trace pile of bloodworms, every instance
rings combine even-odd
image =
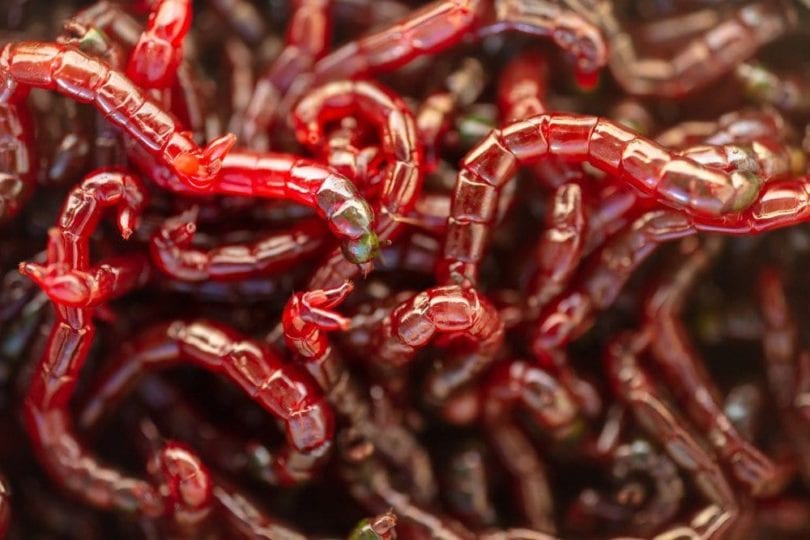
[[[657,540],[781,539],[810,538],[810,353],[808,332],[810,283],[801,268],[810,263],[810,128],[810,3],[806,0],[186,0],[0,0],[0,537],[27,539],[226,539]]]

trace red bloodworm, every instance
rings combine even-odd
[[[551,38],[563,49],[574,54],[578,62],[578,73],[583,81],[589,80],[607,61],[607,51],[600,32],[583,17],[554,3],[544,2],[529,3],[524,0],[437,0],[413,12],[389,27],[346,44],[327,55],[316,63],[313,68],[314,84],[345,78],[366,78],[396,69],[419,57],[439,53],[457,44],[475,29],[490,33],[510,30]]]
[[[191,24],[192,12],[191,0],[156,0],[151,7],[146,27],[132,51],[126,70],[126,75],[136,84],[144,89],[163,89],[171,87],[175,80],[177,71],[183,56],[183,42]]]
[[[403,368],[413,360],[419,350],[427,345],[437,334],[446,336],[450,339],[462,337],[472,342],[471,349],[440,362],[440,367],[429,376],[427,382],[427,394],[430,400],[439,403],[446,401],[451,395],[473,380],[494,361],[504,337],[504,328],[496,310],[488,300],[472,289],[466,289],[456,286],[444,286],[426,290],[397,306],[383,319],[372,343],[371,353],[377,364],[397,370]]]
[[[186,520],[180,524],[198,524],[211,512],[212,502],[216,502],[219,514],[223,514],[231,532],[240,537],[252,540],[307,540],[308,537],[297,531],[282,521],[275,518],[226,481],[218,478],[216,483],[207,482],[206,506],[190,516],[196,520]],[[390,510],[382,514],[361,520],[349,534],[346,540],[396,540],[396,516]],[[186,472],[190,481],[194,482],[199,475],[195,469],[186,465]],[[198,529],[191,529],[191,538],[197,538],[203,532]],[[192,483],[192,489],[198,486]]]
[[[471,105],[483,92],[486,81],[486,76],[482,64],[474,58],[466,58],[461,61],[461,65],[447,77],[444,83],[444,89],[428,95],[420,105],[416,114],[415,120],[417,136],[424,153],[423,168],[425,175],[432,172],[438,167],[441,140],[450,129],[452,125],[453,116],[459,109]]]
[[[796,12],[791,6],[783,2],[758,2],[740,7],[727,19],[722,21],[687,43],[670,58],[641,58],[631,38],[614,16],[612,2],[601,1],[598,5],[595,15],[610,44],[610,71],[627,93],[635,95],[651,95],[663,97],[677,97],[703,88],[730,72],[739,64],[754,55],[760,47],[780,37],[796,26]]]
[[[231,134],[216,139],[201,149],[183,132],[176,119],[164,112],[122,74],[108,67],[105,63],[75,49],[55,43],[31,42],[20,42],[6,45],[0,53],[0,103],[17,105],[25,98],[30,88],[42,88],[56,91],[79,102],[92,104],[112,123],[126,132],[146,152],[172,171],[182,183],[193,189],[204,189],[210,187],[222,165],[222,160],[236,140]]]
[[[533,49],[529,49],[513,58],[507,65],[498,81],[498,108],[503,123],[521,120],[540,114],[550,112],[546,103],[546,96],[548,89],[548,61],[545,55]],[[551,157],[535,164],[532,168],[532,175],[539,180],[543,185],[556,188],[568,181],[581,181],[585,177],[580,165]]]
[[[272,483],[285,485],[309,480],[328,456],[331,449],[334,426],[333,412],[314,382],[306,373],[285,363],[268,348],[246,338],[228,326],[204,320],[185,322],[179,320],[158,325],[150,329],[123,351],[121,356],[101,378],[85,410],[85,418],[91,421],[109,407],[110,402],[120,398],[146,372],[188,363],[222,375],[232,382],[284,425],[287,444],[271,458]]]
[[[105,207],[118,206],[118,226],[125,238],[130,235],[144,204],[143,189],[136,178],[124,173],[100,172],[90,176],[69,195],[59,219],[59,225],[51,233],[46,267],[32,264],[21,265],[21,271],[35,279],[54,301],[57,318],[30,384],[23,407],[27,429],[40,460],[59,484],[96,507],[117,509],[151,517],[165,515],[168,508],[175,502],[164,488],[168,479],[160,480],[157,485],[130,477],[103,465],[84,448],[73,432],[69,403],[94,337],[93,306],[106,299],[121,295],[139,283],[125,280],[117,281],[105,298],[96,297],[91,300],[87,285],[98,281],[90,273],[89,239]],[[141,257],[128,257],[127,264],[131,267],[145,264]],[[106,274],[119,275],[119,269],[110,265],[101,265]],[[82,306],[68,308],[64,301]],[[137,272],[129,272],[130,278]]]
[[[404,225],[398,218],[407,214],[413,207],[421,189],[422,179],[422,156],[417,144],[414,120],[407,106],[399,97],[379,84],[361,81],[342,81],[324,85],[309,92],[296,106],[293,115],[297,136],[302,143],[317,147],[322,146],[326,139],[324,127],[327,122],[338,119],[348,114],[356,113],[366,117],[378,128],[383,151],[387,164],[382,179],[380,200],[375,204],[376,225],[375,229],[380,242],[384,244],[394,240],[404,229]],[[360,269],[343,260],[338,251],[329,254],[324,264],[315,272],[309,284],[310,290],[335,287],[357,275]]]
[[[574,399],[560,382],[537,366],[521,360],[516,360],[498,366],[490,372],[481,392],[483,419],[489,441],[515,484],[520,511],[533,529],[551,533],[555,532],[553,501],[545,467],[530,440],[522,431],[513,417],[513,411],[519,407],[525,409],[540,428],[561,435],[572,429],[577,419],[578,409]]]
[[[514,57],[504,69],[498,81],[497,100],[502,123],[509,123],[549,112],[546,102],[548,87],[548,62],[546,55],[534,50],[529,50]],[[555,187],[568,180],[579,180],[583,173],[573,164],[569,164],[552,158],[536,164],[532,168],[532,174],[545,185]]]
[[[773,142],[785,137],[787,132],[784,119],[773,109],[747,110],[727,114],[714,122],[687,122],[671,128],[657,137],[656,141],[665,146],[683,149],[683,153],[704,165],[710,165],[729,170],[732,158],[745,162],[751,157],[765,174],[783,174],[788,168],[796,174],[804,169],[804,160],[799,152]],[[590,253],[643,206],[636,191],[623,186],[608,185],[598,197],[599,204],[590,210],[588,216],[587,238],[583,254]],[[706,145],[741,145],[741,149],[729,146],[722,153],[715,148],[707,148]]]
[[[612,496],[608,497],[591,488],[581,493],[575,505],[574,514],[585,513],[587,521],[597,518],[600,522],[610,523],[613,527],[629,522],[637,534],[651,535],[654,531],[659,530],[676,516],[684,498],[685,487],[676,467],[671,459],[655,450],[646,440],[641,439],[615,448],[611,456],[611,476],[614,487]]]
[[[766,376],[772,396],[780,413],[780,420],[793,449],[799,470],[805,483],[810,482],[810,436],[806,428],[807,424],[806,415],[801,414],[796,401],[797,391],[803,385],[800,377],[807,377],[806,373],[800,373],[800,359],[798,329],[790,310],[781,277],[775,269],[769,267],[762,271],[759,277],[759,295],[764,324],[763,345]]]
[[[661,445],[671,459],[690,474],[696,487],[710,504],[702,510],[698,511],[689,524],[678,525],[653,538],[658,539],[672,538],[669,531],[679,531],[690,538],[714,540],[726,537],[740,517],[740,508],[733,491],[715,458],[705,450],[703,444],[673,407],[661,398],[660,394],[647,373],[639,364],[639,358],[649,346],[649,333],[642,332],[636,334],[628,333],[618,336],[607,348],[605,355],[606,366],[611,384],[616,396],[628,406],[643,429]]]
[[[265,149],[260,138],[266,135],[275,117],[278,113],[281,100],[298,76],[310,72],[314,64],[326,51],[330,41],[332,24],[330,15],[332,0],[296,0],[292,3],[293,12],[287,28],[286,45],[269,69],[259,77],[246,110],[241,137],[250,148]]]
[[[544,305],[563,291],[578,267],[585,248],[588,224],[582,187],[579,183],[572,182],[564,184],[555,190],[546,218],[546,226],[535,250],[538,266],[532,278],[525,300],[529,311],[527,318],[535,319]]]
[[[224,244],[207,250],[195,248],[192,244],[196,230],[196,208],[181,215],[167,219],[153,235],[150,241],[150,253],[153,264],[163,273],[173,278],[189,282],[216,281],[232,281],[277,274],[313,257],[325,243],[324,228],[318,219],[302,220],[286,230],[275,231],[249,243]]]
[[[361,264],[371,261],[377,254],[379,244],[377,235],[373,229],[374,215],[371,208],[350,180],[319,162],[288,154],[251,152],[246,150],[232,150],[221,163],[221,169],[213,185],[206,191],[192,190],[178,183],[168,168],[156,162],[151,156],[137,148],[131,148],[137,151],[130,156],[160,187],[184,195],[225,195],[272,199],[288,200],[314,209],[320,218],[326,220],[332,233],[342,242],[336,256],[348,259],[350,265]]]
[[[327,335],[328,332],[347,329],[351,322],[334,311],[352,290],[351,282],[346,282],[339,289],[317,290],[293,294],[282,313],[286,343],[297,354],[299,361],[316,380],[338,413],[349,420],[349,424],[372,443],[388,461],[408,472],[413,498],[422,503],[430,503],[436,496],[436,484],[428,455],[411,433],[400,425],[390,423],[380,426],[371,419],[371,405],[356,380],[346,368],[339,354],[333,347]]]
[[[501,189],[511,181],[520,165],[532,165],[551,155],[572,161],[584,161],[646,194],[693,217],[697,227],[718,222],[727,214],[736,218],[757,199],[763,180],[753,171],[727,171],[711,168],[673,152],[609,120],[597,117],[558,113],[549,113],[514,122],[494,131],[464,158],[453,193],[453,202],[441,263],[437,268],[440,283],[468,280],[475,284],[478,264],[483,255],[491,226],[495,219]]]
[[[739,481],[745,484],[752,494],[762,496],[773,492],[774,484],[779,480],[777,467],[738,432],[725,414],[716,388],[689,339],[680,315],[688,293],[709,263],[712,253],[717,251],[719,244],[714,242],[690,255],[670,274],[660,282],[645,303],[646,324],[650,327],[651,342],[649,347],[654,360],[667,377],[675,396],[682,402],[689,417],[704,433]]]

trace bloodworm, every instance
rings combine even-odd
[[[183,184],[193,189],[203,189],[210,186],[222,166],[222,158],[229,152],[235,141],[233,135],[226,135],[210,142],[206,147],[201,149],[182,130],[176,119],[164,112],[137,87],[122,74],[108,67],[105,63],[71,47],[55,43],[31,42],[19,42],[6,45],[0,53],[0,103],[18,105],[27,96],[29,88],[42,88],[55,91],[79,102],[91,104],[112,123],[126,132],[146,152],[172,171]]]
[[[759,294],[761,309],[765,325],[763,337],[763,345],[766,375],[770,390],[777,407],[781,413],[780,420],[793,449],[799,470],[805,483],[810,482],[810,437],[807,432],[807,418],[800,410],[801,403],[797,403],[798,390],[806,384],[808,374],[800,369],[801,364],[806,362],[806,352],[799,352],[799,339],[797,326],[790,309],[782,279],[775,268],[768,267],[761,272],[759,278]]]
[[[294,294],[287,303],[283,315],[285,338],[290,348],[296,352],[300,362],[316,380],[338,413],[348,420],[351,426],[373,443],[382,456],[402,470],[407,471],[415,501],[426,504],[436,497],[436,483],[429,458],[424,449],[408,430],[400,425],[389,423],[382,425],[375,423],[371,413],[371,405],[358,383],[348,370],[327,336],[328,332],[348,328],[349,321],[333,311],[353,289],[349,281],[337,289],[317,290]]]
[[[670,382],[675,396],[682,402],[689,417],[706,435],[707,440],[711,441],[720,456],[729,466],[738,480],[746,485],[752,494],[761,496],[773,492],[773,485],[778,479],[778,468],[757,449],[740,435],[726,416],[719,398],[719,391],[713,384],[690,340],[680,317],[687,294],[707,266],[713,253],[717,252],[720,243],[714,241],[685,258],[683,262],[657,285],[645,303],[645,316],[651,337],[650,349],[652,357]]]
[[[313,89],[299,102],[293,113],[297,136],[302,143],[317,147],[325,142],[324,126],[328,121],[338,119],[348,114],[359,114],[368,118],[378,128],[383,151],[387,164],[382,177],[380,200],[375,204],[376,232],[380,242],[385,244],[393,240],[400,234],[404,227],[397,217],[406,215],[413,207],[421,189],[422,179],[422,155],[418,147],[414,119],[407,106],[398,96],[377,83],[344,81],[332,83]],[[309,282],[309,289],[318,289],[335,287],[357,275],[360,269],[344,261],[338,252],[332,252]]]
[[[578,73],[583,81],[590,79],[607,62],[607,49],[600,33],[586,18],[557,4],[544,1],[534,3],[523,0],[437,0],[411,13],[396,23],[378,32],[348,43],[327,55],[315,64],[313,69],[314,83],[319,84],[327,81],[346,78],[366,78],[396,69],[419,57],[441,52],[457,44],[470,32],[480,30],[486,34],[509,30],[552,38],[559,46],[577,57]]]
[[[487,428],[487,434],[492,446],[515,483],[519,508],[531,527],[540,531],[553,533],[556,529],[553,519],[554,511],[551,493],[545,468],[530,440],[521,430],[512,416],[513,411],[519,406],[527,410],[534,421],[545,431],[561,434],[571,430],[577,419],[578,409],[574,399],[558,381],[537,366],[519,360],[499,365],[489,373],[482,392],[483,421]]]
[[[183,56],[183,42],[191,24],[192,10],[191,0],[158,0],[152,3],[146,27],[136,44],[130,56],[125,74],[136,84],[145,89],[165,89],[172,85],[177,75],[177,71]]]
[[[196,210],[165,220],[159,230],[154,233],[150,241],[150,252],[152,261],[161,272],[175,279],[191,282],[216,281],[232,281],[276,274],[313,257],[324,244],[324,228],[318,219],[303,220],[286,230],[271,232],[250,243],[225,244],[206,250],[194,248],[192,244],[196,228]]]
[[[187,363],[224,376],[284,425],[287,444],[271,458],[272,483],[287,485],[309,480],[330,454],[334,429],[334,419],[332,409],[323,397],[315,382],[303,371],[287,364],[268,348],[246,338],[228,326],[204,320],[184,322],[178,320],[157,325],[144,332],[139,338],[122,350],[119,357],[101,377],[92,396],[85,409],[84,418],[91,422],[109,408],[111,402],[119,398],[147,372]]]
[[[117,223],[124,237],[130,236],[145,202],[143,189],[136,178],[124,173],[100,172],[90,176],[68,196],[57,226],[51,231],[46,265],[22,264],[20,270],[39,284],[54,302],[57,318],[28,389],[23,408],[26,426],[40,461],[61,486],[99,508],[113,508],[150,517],[165,515],[173,505],[182,504],[165,486],[174,482],[171,475],[158,475],[157,485],[127,476],[102,464],[81,445],[73,431],[69,404],[94,337],[93,307],[106,300],[123,294],[144,281],[146,266],[142,257],[129,257],[123,261],[125,268],[103,263],[93,273],[89,258],[89,238],[98,223],[102,208],[118,206]]]
[[[470,351],[441,362],[441,367],[429,376],[427,382],[427,394],[430,400],[441,403],[475,378],[494,361],[504,337],[504,327],[494,307],[473,289],[465,289],[455,286],[429,288],[396,307],[383,319],[372,343],[371,351],[376,362],[396,370],[403,368],[413,360],[418,350],[426,346],[437,334],[446,334],[450,337],[464,337],[475,344]]]
[[[729,19],[721,21],[703,34],[694,38],[671,57],[665,59],[640,57],[630,36],[615,18],[612,2],[600,1],[595,10],[595,16],[610,43],[610,71],[626,92],[636,95],[652,95],[666,97],[677,97],[700,89],[715,81],[755,54],[759,48],[781,36],[796,25],[796,13],[792,7],[782,2],[759,2],[739,7]]]
[[[691,538],[709,539],[716,540],[725,537],[740,518],[741,509],[735,495],[716,459],[705,450],[702,443],[670,404],[663,400],[646,371],[639,364],[639,357],[649,345],[649,335],[643,332],[636,334],[622,334],[609,345],[605,354],[606,366],[614,392],[630,408],[639,424],[659,443],[675,463],[690,474],[698,490],[709,501],[709,506],[697,512],[689,524],[675,526],[670,531],[680,531]],[[669,538],[669,530],[653,538],[660,539]]]

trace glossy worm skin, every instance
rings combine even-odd
[[[347,178],[319,162],[289,154],[252,152],[247,150],[233,150],[223,159],[219,173],[213,185],[205,191],[191,190],[177,183],[169,170],[141,151],[135,154],[136,163],[161,187],[185,195],[213,194],[287,200],[312,208],[320,218],[326,220],[330,230],[341,242],[341,253],[350,261],[349,266],[369,262],[377,255],[379,243],[374,228],[374,215],[369,205]]]
[[[328,84],[314,89],[300,101],[293,112],[297,137],[302,143],[317,147],[324,145],[326,138],[324,127],[327,122],[338,119],[349,114],[358,114],[369,119],[378,128],[383,155],[387,162],[381,181],[379,201],[374,205],[376,218],[376,232],[380,242],[386,243],[395,239],[405,226],[397,219],[412,209],[421,190],[422,178],[422,154],[419,148],[413,116],[407,106],[396,94],[377,83],[361,81],[343,81]],[[339,286],[341,282],[355,277],[360,269],[341,260],[339,253],[333,251],[309,282],[309,289],[329,288]]]
[[[551,200],[551,207],[546,218],[546,226],[536,248],[538,266],[532,278],[526,301],[532,318],[538,316],[541,308],[564,290],[579,265],[587,237],[586,233],[588,225],[582,186],[577,183],[572,182],[564,184],[555,190]]]
[[[146,26],[131,54],[126,70],[126,75],[136,84],[142,88],[152,88],[161,89],[170,87],[173,83],[183,55],[183,41],[190,27],[192,12],[191,0],[157,0],[152,6]]]
[[[710,540],[725,538],[740,516],[740,508],[734,493],[715,458],[705,451],[701,442],[672,407],[660,397],[647,373],[639,364],[639,358],[649,344],[649,336],[642,332],[637,334],[623,334],[614,339],[605,352],[605,361],[610,381],[615,393],[632,411],[637,421],[663,448],[675,463],[690,474],[697,488],[710,504],[697,513],[689,524],[671,528],[689,537]],[[669,538],[668,533],[661,533],[660,539]]]
[[[163,164],[186,185],[194,190],[209,187],[222,166],[222,158],[229,152],[235,141],[233,135],[228,134],[212,141],[204,148],[200,148],[182,130],[176,119],[166,113],[122,74],[96,59],[74,48],[55,43],[31,42],[19,42],[6,45],[0,53],[0,103],[18,104],[26,97],[29,88],[41,88],[55,91],[79,102],[91,104],[112,123],[127,133],[143,150]]]
[[[224,376],[284,425],[287,444],[272,457],[273,483],[286,485],[309,480],[331,451],[334,426],[333,412],[315,383],[306,373],[285,363],[266,347],[246,338],[228,326],[209,321],[194,321],[173,321],[152,327],[121,352],[121,356],[100,379],[92,397],[85,409],[85,421],[92,422],[108,408],[111,401],[121,397],[145,372],[188,363]]]
[[[391,423],[380,425],[371,417],[371,404],[329,340],[327,333],[348,328],[350,321],[333,311],[353,289],[351,283],[347,282],[338,288],[293,294],[285,307],[283,315],[284,336],[289,347],[296,353],[302,364],[316,380],[338,413],[348,420],[351,426],[368,439],[386,459],[408,472],[413,498],[422,503],[428,504],[436,497],[436,483],[427,453],[411,433],[402,425]]]
[[[511,30],[552,38],[556,44],[577,57],[578,73],[583,81],[590,79],[607,62],[607,50],[599,30],[581,16],[554,3],[542,2],[532,3],[522,0],[437,0],[411,13],[390,27],[346,44],[327,55],[315,64],[313,71],[315,83],[344,78],[366,78],[396,69],[424,55],[435,54],[456,45],[471,31],[480,30],[489,33]]]
[[[261,149],[260,137],[266,134],[273,122],[283,97],[298,77],[311,71],[315,61],[325,54],[331,37],[331,18],[332,0],[294,0],[292,8],[292,15],[288,24],[286,35],[286,45],[268,69],[258,78],[246,111],[242,137],[251,148]]]
[[[304,220],[285,230],[270,233],[250,243],[225,244],[206,250],[194,248],[192,244],[196,230],[196,209],[188,212],[165,220],[159,230],[155,232],[150,240],[150,252],[152,261],[159,270],[170,277],[188,282],[233,281],[277,274],[314,256],[324,244],[326,230],[317,219]]]
[[[474,290],[461,288],[457,286],[445,286],[426,290],[394,308],[381,323],[373,342],[372,349],[375,360],[384,365],[401,368],[410,362],[419,350],[427,345],[437,333],[446,334],[450,337],[463,337],[474,342],[473,350],[450,361],[442,361],[442,367],[427,379],[427,392],[430,398],[440,403],[475,378],[494,360],[503,339],[504,327],[494,307]]]
[[[673,57],[666,59],[640,57],[628,33],[622,30],[612,11],[612,3],[603,1],[597,7],[597,17],[610,43],[610,71],[626,92],[635,95],[651,95],[667,97],[678,97],[704,87],[715,81],[755,54],[759,48],[781,36],[796,25],[796,14],[792,6],[782,2],[758,2],[740,7],[727,19],[714,26],[682,47]]]
[[[571,429],[577,420],[578,409],[574,399],[557,380],[537,366],[521,360],[515,360],[498,366],[489,373],[482,392],[482,405],[483,417],[490,443],[514,482],[520,509],[530,527],[539,531],[551,533],[555,532],[553,502],[545,468],[531,442],[516,423],[512,414],[517,407],[526,409],[534,421],[545,431],[562,434]]]
[[[57,317],[27,392],[24,404],[25,424],[40,461],[60,485],[96,507],[136,513],[151,517],[164,516],[172,501],[170,497],[164,497],[160,485],[129,477],[100,463],[79,441],[73,431],[69,404],[78,380],[78,376],[89,352],[95,332],[92,305],[124,293],[138,284],[138,280],[115,281],[115,286],[102,297],[91,298],[92,288],[86,287],[98,281],[92,273],[89,258],[89,238],[97,224],[105,207],[118,207],[118,226],[125,238],[130,235],[144,204],[143,189],[137,179],[124,173],[100,172],[90,176],[71,193],[63,209],[58,226],[51,233],[46,267],[29,263],[21,266],[21,272],[35,280],[53,299]],[[142,257],[127,258],[126,265],[133,267],[144,264]],[[117,276],[120,270],[110,265],[102,265],[105,274]],[[139,272],[129,271],[128,276],[134,277]],[[66,301],[83,307],[63,305]]]
[[[718,390],[713,384],[690,340],[686,329],[680,319],[680,312],[690,290],[710,261],[712,252],[716,252],[719,246],[715,240],[703,249],[699,249],[685,258],[679,266],[659,283],[645,304],[645,316],[652,336],[650,346],[651,355],[672,386],[674,395],[682,402],[689,417],[706,435],[738,480],[746,485],[752,494],[762,496],[772,492],[778,479],[778,471],[775,465],[740,434],[724,413]]]
[[[531,165],[551,155],[575,162],[584,161],[621,181],[626,182],[640,191],[693,217],[696,224],[717,222],[726,214],[738,216],[755,201],[760,191],[762,180],[755,171],[725,171],[711,168],[673,152],[609,120],[597,117],[557,113],[549,113],[514,122],[494,131],[464,158],[454,190],[453,201],[444,248],[443,259],[438,268],[439,281],[445,283],[461,279],[476,281],[476,268],[482,256],[496,212],[501,190],[515,175],[519,166]]]

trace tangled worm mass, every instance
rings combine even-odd
[[[810,129],[809,4],[800,0],[433,0],[120,0],[0,0],[0,538],[463,540],[795,539],[810,537],[810,357],[805,263],[810,262]]]

